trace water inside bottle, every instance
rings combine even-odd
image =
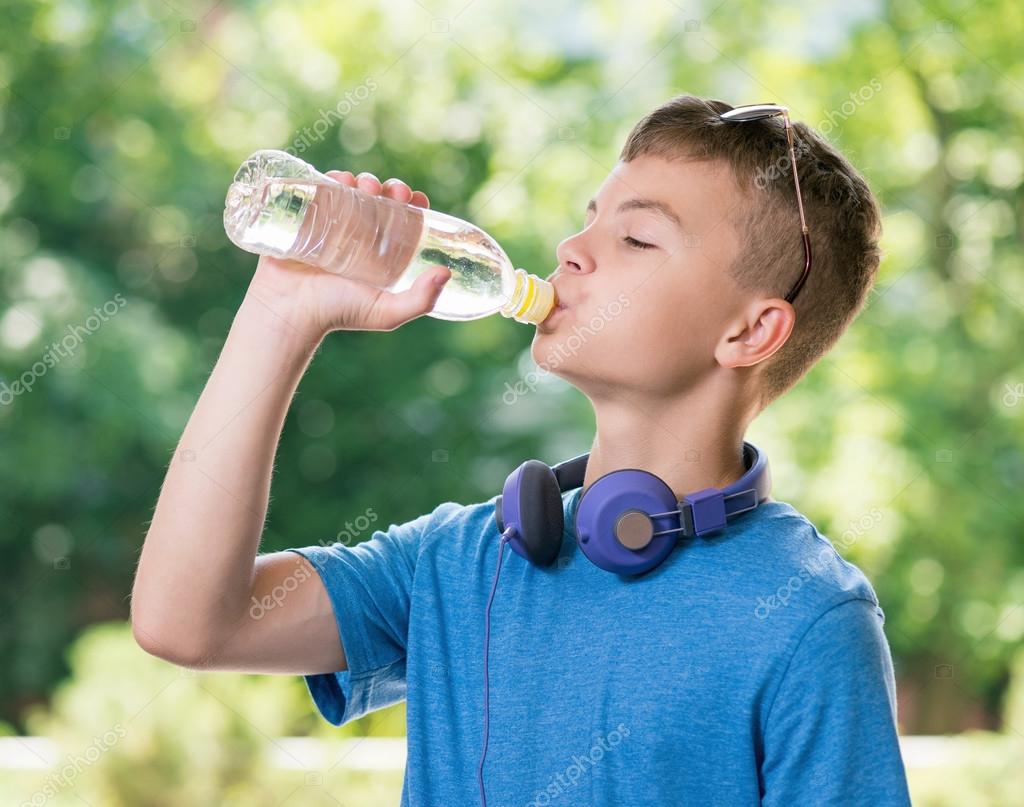
[[[418,276],[435,265],[447,266],[453,274],[436,303],[432,316],[451,320],[470,319],[498,311],[512,294],[514,281],[510,260],[498,244],[479,228],[453,217],[379,197],[368,197],[331,180],[270,178],[252,181],[240,171],[228,192],[224,221],[232,242],[249,251],[308,262],[332,272],[396,292],[410,287]]]
[[[446,266],[451,270],[452,276],[440,295],[432,315],[439,318],[452,320],[469,319],[496,312],[506,303],[514,288],[514,277],[510,260],[497,243],[481,230],[456,218],[432,211],[425,211],[423,232],[410,264],[392,288],[396,292],[410,287],[419,275],[435,266]]]

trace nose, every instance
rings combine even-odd
[[[580,232],[563,240],[556,249],[556,254],[559,264],[557,271],[569,274],[585,274],[594,271],[594,261],[585,248],[583,242],[584,233]]]

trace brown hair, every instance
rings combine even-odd
[[[780,117],[741,123],[720,121],[719,114],[733,108],[724,102],[681,94],[658,107],[637,123],[628,136],[619,158],[627,163],[640,155],[724,162],[731,170],[747,203],[735,219],[742,250],[728,272],[746,290],[783,298],[801,276],[804,260],[795,192],[784,125]],[[835,148],[805,124],[793,122],[799,179],[812,246],[813,262],[807,281],[793,302],[797,320],[787,342],[767,360],[762,373],[762,409],[791,387],[830,349],[861,310],[875,278],[880,258],[878,243],[881,227],[879,206],[863,177]]]

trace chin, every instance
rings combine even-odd
[[[535,334],[531,346],[531,356],[538,367],[545,368],[556,374],[558,369],[564,365],[565,361],[572,357],[564,349],[560,349],[560,335],[552,332],[538,329]]]
[[[587,369],[601,365],[591,357],[601,354],[593,352],[592,346],[569,329],[544,332],[538,330],[531,345],[531,356],[538,367],[574,385],[585,378]]]

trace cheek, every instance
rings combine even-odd
[[[646,349],[656,346],[676,346],[690,329],[693,321],[686,313],[687,303],[676,295],[650,283],[644,284],[623,298],[629,302],[622,310],[622,314],[608,324],[608,330],[615,335],[615,340],[629,349]]]
[[[619,316],[608,320],[599,334],[593,338],[585,358],[601,361],[608,365],[617,367],[622,377],[636,379],[667,378],[690,373],[695,363],[700,363],[709,348],[710,327],[706,311],[678,291],[655,287],[639,287],[629,297],[629,303]]]
[[[701,303],[701,294],[690,288],[665,283],[662,278],[653,277],[629,291],[618,289],[612,291],[591,289],[592,294],[585,307],[577,308],[550,333],[537,333],[531,348],[531,355],[536,363],[569,378],[599,376],[624,383],[645,385],[653,378],[667,379],[690,374],[706,351],[710,331],[708,305]]]
[[[583,313],[560,336],[560,342],[566,347],[575,348],[581,362],[591,366],[605,368],[624,378],[649,375],[661,365],[674,362],[673,355],[683,338],[684,328],[674,314],[665,310],[664,306],[655,306],[647,296],[636,293],[624,303],[607,304]]]

